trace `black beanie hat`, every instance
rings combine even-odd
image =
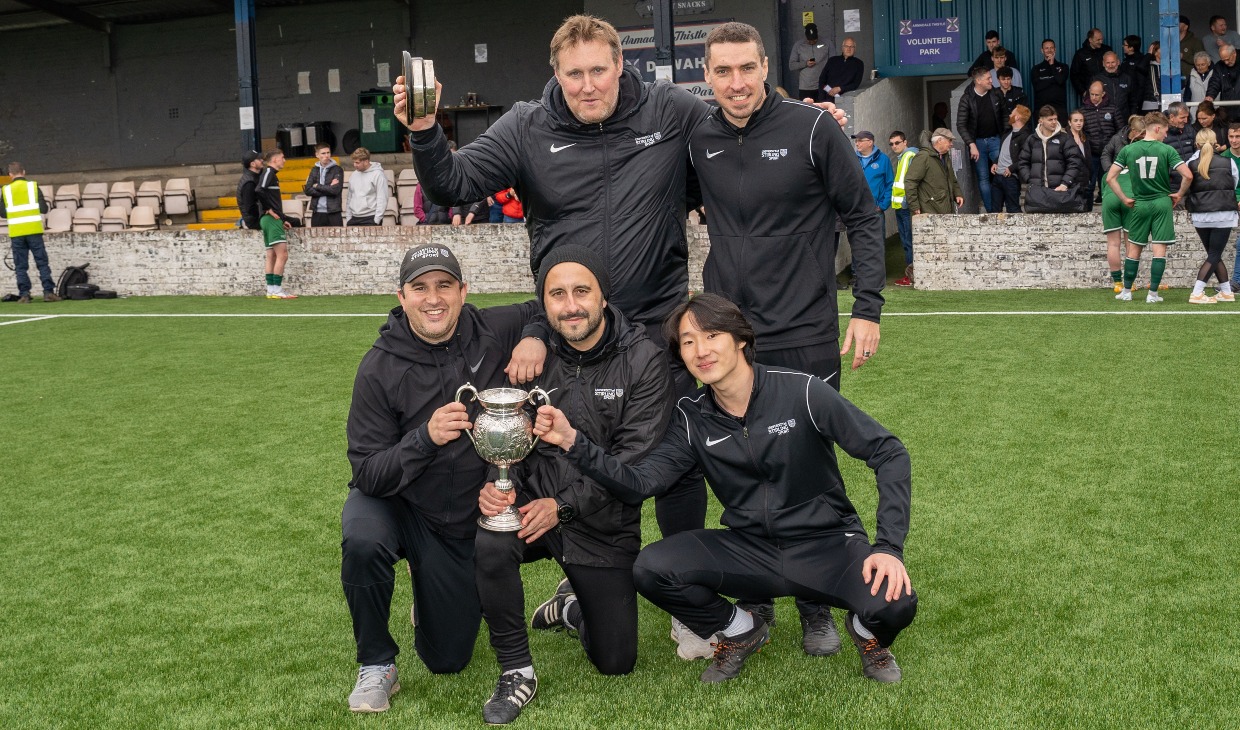
[[[576,244],[566,244],[554,248],[543,259],[538,273],[536,294],[539,300],[543,299],[545,281],[548,273],[556,265],[567,262],[577,263],[588,269],[597,279],[604,300],[610,298],[610,282],[606,269],[600,256],[595,252],[583,246]]]

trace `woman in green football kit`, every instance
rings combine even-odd
[[[1132,301],[1132,285],[1137,273],[1142,249],[1149,244],[1152,253],[1150,288],[1146,298],[1147,303],[1162,302],[1162,297],[1157,294],[1166,265],[1166,247],[1175,243],[1173,208],[1184,195],[1192,181],[1193,175],[1175,150],[1164,142],[1169,125],[1168,117],[1156,111],[1145,116],[1146,130],[1144,139],[1131,143],[1120,151],[1108,172],[1106,180],[1113,193],[1131,210],[1127,217],[1124,229],[1128,235],[1127,257],[1124,262],[1123,287],[1116,298],[1123,301]],[[1130,173],[1132,195],[1125,194],[1118,182],[1118,177],[1125,169]],[[1170,190],[1170,172],[1174,168],[1181,174],[1181,187],[1173,194]]]

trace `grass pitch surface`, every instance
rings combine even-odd
[[[906,553],[921,612],[894,647],[905,681],[884,687],[862,679],[853,647],[828,660],[802,655],[795,607],[783,598],[771,645],[751,659],[740,679],[715,687],[697,682],[703,665],[675,659],[666,616],[642,600],[639,663],[630,677],[600,678],[574,641],[561,633],[530,636],[542,686],[516,727],[716,728],[721,727],[1227,727],[1240,715],[1236,626],[1237,482],[1234,351],[1240,332],[1235,305],[1191,309],[1185,292],[1171,292],[1163,305],[1115,302],[1108,291],[950,294],[889,290],[879,355],[863,369],[843,374],[843,392],[905,440],[914,465],[913,518]],[[356,674],[350,624],[339,582],[339,514],[349,478],[344,431],[354,371],[394,297],[322,297],[283,302],[254,299],[159,298],[0,306],[0,484],[0,728],[477,727],[498,672],[483,629],[470,667],[458,676],[430,676],[412,652],[408,581],[399,579],[392,620],[403,687],[385,716],[353,717],[345,701]],[[871,473],[843,457],[850,494],[871,531],[876,499]],[[560,576],[553,564],[525,567],[528,608],[548,596]],[[274,314],[351,317],[39,317],[47,314]],[[470,297],[481,306],[525,298],[514,296]],[[658,539],[648,505],[645,540]],[[1023,314],[934,314],[943,312],[1027,312]],[[1161,316],[1108,316],[1153,310]]]

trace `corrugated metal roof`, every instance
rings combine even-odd
[[[980,0],[874,0],[875,66],[883,76],[919,76],[961,74],[966,72],[974,59],[985,49],[984,38],[987,30],[998,30],[1002,44],[1015,53],[1022,74],[1028,74],[1032,66],[1042,61],[1041,44],[1046,37],[1057,41],[1057,60],[1069,63],[1091,27],[1103,30],[1105,42],[1119,52],[1121,39],[1130,33],[1142,37],[1146,45],[1158,39],[1158,0]],[[960,63],[924,65],[899,65],[897,38],[900,19],[959,18],[962,49]]]
[[[77,11],[100,22],[119,24],[134,24],[158,22],[210,15],[226,15],[230,21],[234,14],[233,0],[57,0],[57,4],[71,11]],[[66,24],[72,21],[53,13],[44,11],[13,0],[0,0],[0,32]],[[315,4],[339,0],[254,0],[257,7]]]

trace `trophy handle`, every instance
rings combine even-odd
[[[536,386],[530,390],[527,399],[531,406],[537,408],[537,404],[535,400],[535,396],[540,396],[546,405],[551,405],[549,394],[539,387]],[[537,445],[540,439],[535,435],[531,448]]]
[[[478,391],[471,383],[467,383],[461,386],[456,392],[454,399],[455,402],[462,402],[461,399],[462,394],[467,391],[472,393],[471,402],[477,400]],[[465,430],[466,434],[476,447],[476,442],[474,438],[472,430]]]

